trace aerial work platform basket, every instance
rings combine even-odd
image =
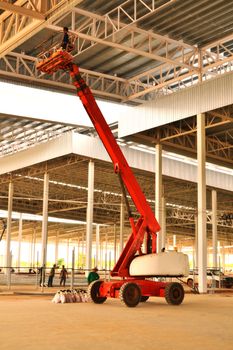
[[[69,52],[65,50],[60,49],[55,51],[47,56],[44,54],[41,58],[40,56],[39,61],[36,66],[37,70],[38,70],[44,73],[50,74],[54,73],[59,70],[66,70],[69,65],[72,61],[73,57]]]

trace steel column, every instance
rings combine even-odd
[[[103,242],[100,241],[100,262],[99,263],[100,269],[103,269],[103,265],[104,267],[103,262],[104,261],[103,254]]]
[[[96,267],[98,268],[100,264],[99,263],[100,258],[99,260],[100,253],[99,255],[100,236],[100,226],[98,223],[96,226]]]
[[[90,159],[88,166],[88,201],[87,205],[86,222],[86,270],[90,270],[92,266],[92,243],[93,223],[93,217],[94,197],[94,162]]]
[[[173,235],[173,249],[177,247],[176,239],[176,235]]]
[[[114,224],[114,248],[113,246],[114,250],[114,266],[116,263],[117,248],[117,235],[116,224]]]
[[[59,232],[58,230],[56,234],[55,249],[55,262],[57,265],[58,257],[58,253],[59,239]]]
[[[10,286],[10,277],[11,271],[10,273],[11,259],[11,252],[10,248],[11,242],[11,229],[12,215],[13,197],[13,193],[14,187],[13,182],[11,182],[9,183],[8,194],[8,210],[7,223],[6,242],[6,255],[5,265],[7,269],[6,268],[7,285]]]
[[[160,144],[156,144],[156,149],[155,170],[156,168],[155,177],[155,215],[156,219],[160,225],[162,222],[162,145]],[[161,232],[157,232],[157,252],[160,252],[162,247],[162,236]]]
[[[35,258],[36,242],[36,227],[34,227],[33,230],[33,244],[32,259],[32,265],[34,268],[35,264]]]
[[[34,234],[35,234],[34,230],[35,232],[34,228],[32,233],[31,236],[30,254],[30,264],[29,264],[31,268],[33,265],[33,254],[34,240]]]
[[[44,268],[46,266],[47,258],[47,250],[48,230],[48,207],[49,187],[49,175],[46,171],[44,174],[44,178],[43,197],[43,209],[42,228],[42,235],[41,258],[41,263]]]
[[[196,214],[195,216],[195,265],[194,267],[198,268],[198,218]]]
[[[81,252],[81,267],[83,270],[84,264],[84,230],[82,233],[82,237]]]
[[[19,225],[18,240],[18,249],[17,264],[18,270],[20,269],[21,261],[21,248],[22,234],[23,226],[22,213],[20,213],[19,221]]]
[[[70,240],[68,237],[67,241],[67,245],[66,258],[66,262],[67,268],[69,265],[69,252],[70,244],[69,246]]]
[[[161,248],[165,248],[166,246],[166,201],[164,197],[162,197],[161,203],[162,209],[162,213],[161,230]]]
[[[108,251],[108,236],[106,232],[105,239],[105,270],[107,270],[107,263],[108,259],[107,255]]]
[[[205,114],[197,114],[197,150],[198,172],[198,180],[197,178],[198,186],[198,268],[199,274],[198,272],[199,293],[207,293],[207,278],[206,274],[207,264],[207,250],[206,213],[206,176],[205,161],[206,157],[205,134]]]
[[[224,242],[222,242],[222,244],[221,248],[222,252],[221,251],[222,255],[221,253],[222,257],[222,263],[223,273],[225,270],[225,249]]]
[[[216,190],[212,190],[212,239],[213,257],[213,267],[217,267],[217,194]]]

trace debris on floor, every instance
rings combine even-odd
[[[88,298],[86,291],[82,289],[75,289],[71,290],[67,289],[69,290],[59,290],[55,295],[52,300],[53,303],[74,303],[87,302],[89,301]]]

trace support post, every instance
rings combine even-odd
[[[222,242],[222,247],[221,245],[222,252],[221,256],[222,254],[222,265],[221,263],[222,267],[224,273],[225,271],[225,249],[224,242]]]
[[[92,239],[93,221],[93,217],[94,197],[94,162],[90,159],[88,166],[88,201],[87,205],[86,222],[87,222],[86,227],[86,266],[87,272],[91,270],[92,260]]]
[[[206,157],[205,134],[205,114],[197,114],[197,150],[198,172],[198,180],[197,178],[198,186],[198,268],[198,272],[199,293],[207,293],[207,278],[206,274],[207,266],[207,248],[206,225],[206,176],[205,161]]]
[[[196,214],[195,217],[195,268],[198,268],[198,218]]]
[[[30,255],[30,268],[34,267],[33,266],[33,255],[34,241],[34,229],[33,227],[33,231],[31,235],[31,240]]]
[[[107,255],[108,251],[108,236],[106,232],[105,239],[105,270],[107,270],[107,262],[108,256],[107,258],[108,253]]]
[[[100,262],[99,263],[100,269],[103,269],[103,260],[104,262],[103,255],[103,243],[100,239]]]
[[[162,209],[162,213],[161,230],[161,247],[164,248],[166,247],[166,201],[163,195],[161,202]]]
[[[114,250],[114,267],[116,263],[116,256],[117,250],[116,252],[117,248],[117,235],[116,224],[114,224],[114,248],[113,246]]]
[[[173,235],[173,249],[177,247],[176,239],[176,235]]]
[[[162,145],[160,144],[156,144],[156,161],[155,159],[156,164],[155,169],[156,167],[155,178],[155,216],[157,220],[160,225],[162,224]],[[162,237],[161,232],[157,232],[157,253],[161,251],[162,245]]]
[[[43,209],[42,228],[42,237],[41,256],[42,256],[41,263],[43,264],[41,264],[45,272],[46,263],[47,259],[47,250],[48,230],[48,205],[49,185],[49,174],[46,172],[45,171],[44,178],[43,197]]]
[[[5,262],[6,270],[7,283],[8,287],[10,287],[10,283],[11,273],[10,269],[11,265],[11,252],[10,248],[11,242],[11,228],[12,216],[13,196],[13,192],[14,188],[13,186],[13,182],[10,182],[9,184],[8,195],[8,210],[7,223],[6,242],[6,258]]]
[[[73,289],[74,285],[74,280],[75,264],[75,248],[73,248],[72,251],[72,263],[71,278],[71,290]]]
[[[69,251],[70,245],[69,247],[70,240],[68,237],[67,242],[66,257],[66,265],[68,269],[69,263]]]
[[[23,226],[22,213],[20,213],[19,221],[19,225],[18,240],[18,254],[17,259],[18,257],[17,262],[18,272],[20,272],[21,258],[21,248],[22,236]]]
[[[80,266],[80,259],[79,261],[80,257],[80,242],[78,238],[77,247],[77,267],[79,270]]]
[[[96,227],[96,267],[99,268],[99,262],[100,258],[99,260],[100,255],[99,253],[100,237],[100,225],[97,224]]]
[[[55,249],[55,262],[57,265],[58,259],[58,254],[59,240],[59,231],[58,229],[56,234]]]
[[[34,226],[33,231],[33,244],[32,259],[32,266],[35,267],[35,261],[36,245],[36,226]]]
[[[81,267],[83,270],[84,266],[84,230],[82,233],[82,237],[81,252],[81,257],[82,255],[81,260]]]
[[[217,268],[217,194],[216,190],[212,190],[212,238],[213,256],[213,267]]]

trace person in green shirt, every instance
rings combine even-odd
[[[99,279],[100,278],[98,273],[97,272],[98,270],[96,266],[95,269],[94,267],[90,273],[89,273],[87,278],[88,284],[89,284],[94,281]]]

